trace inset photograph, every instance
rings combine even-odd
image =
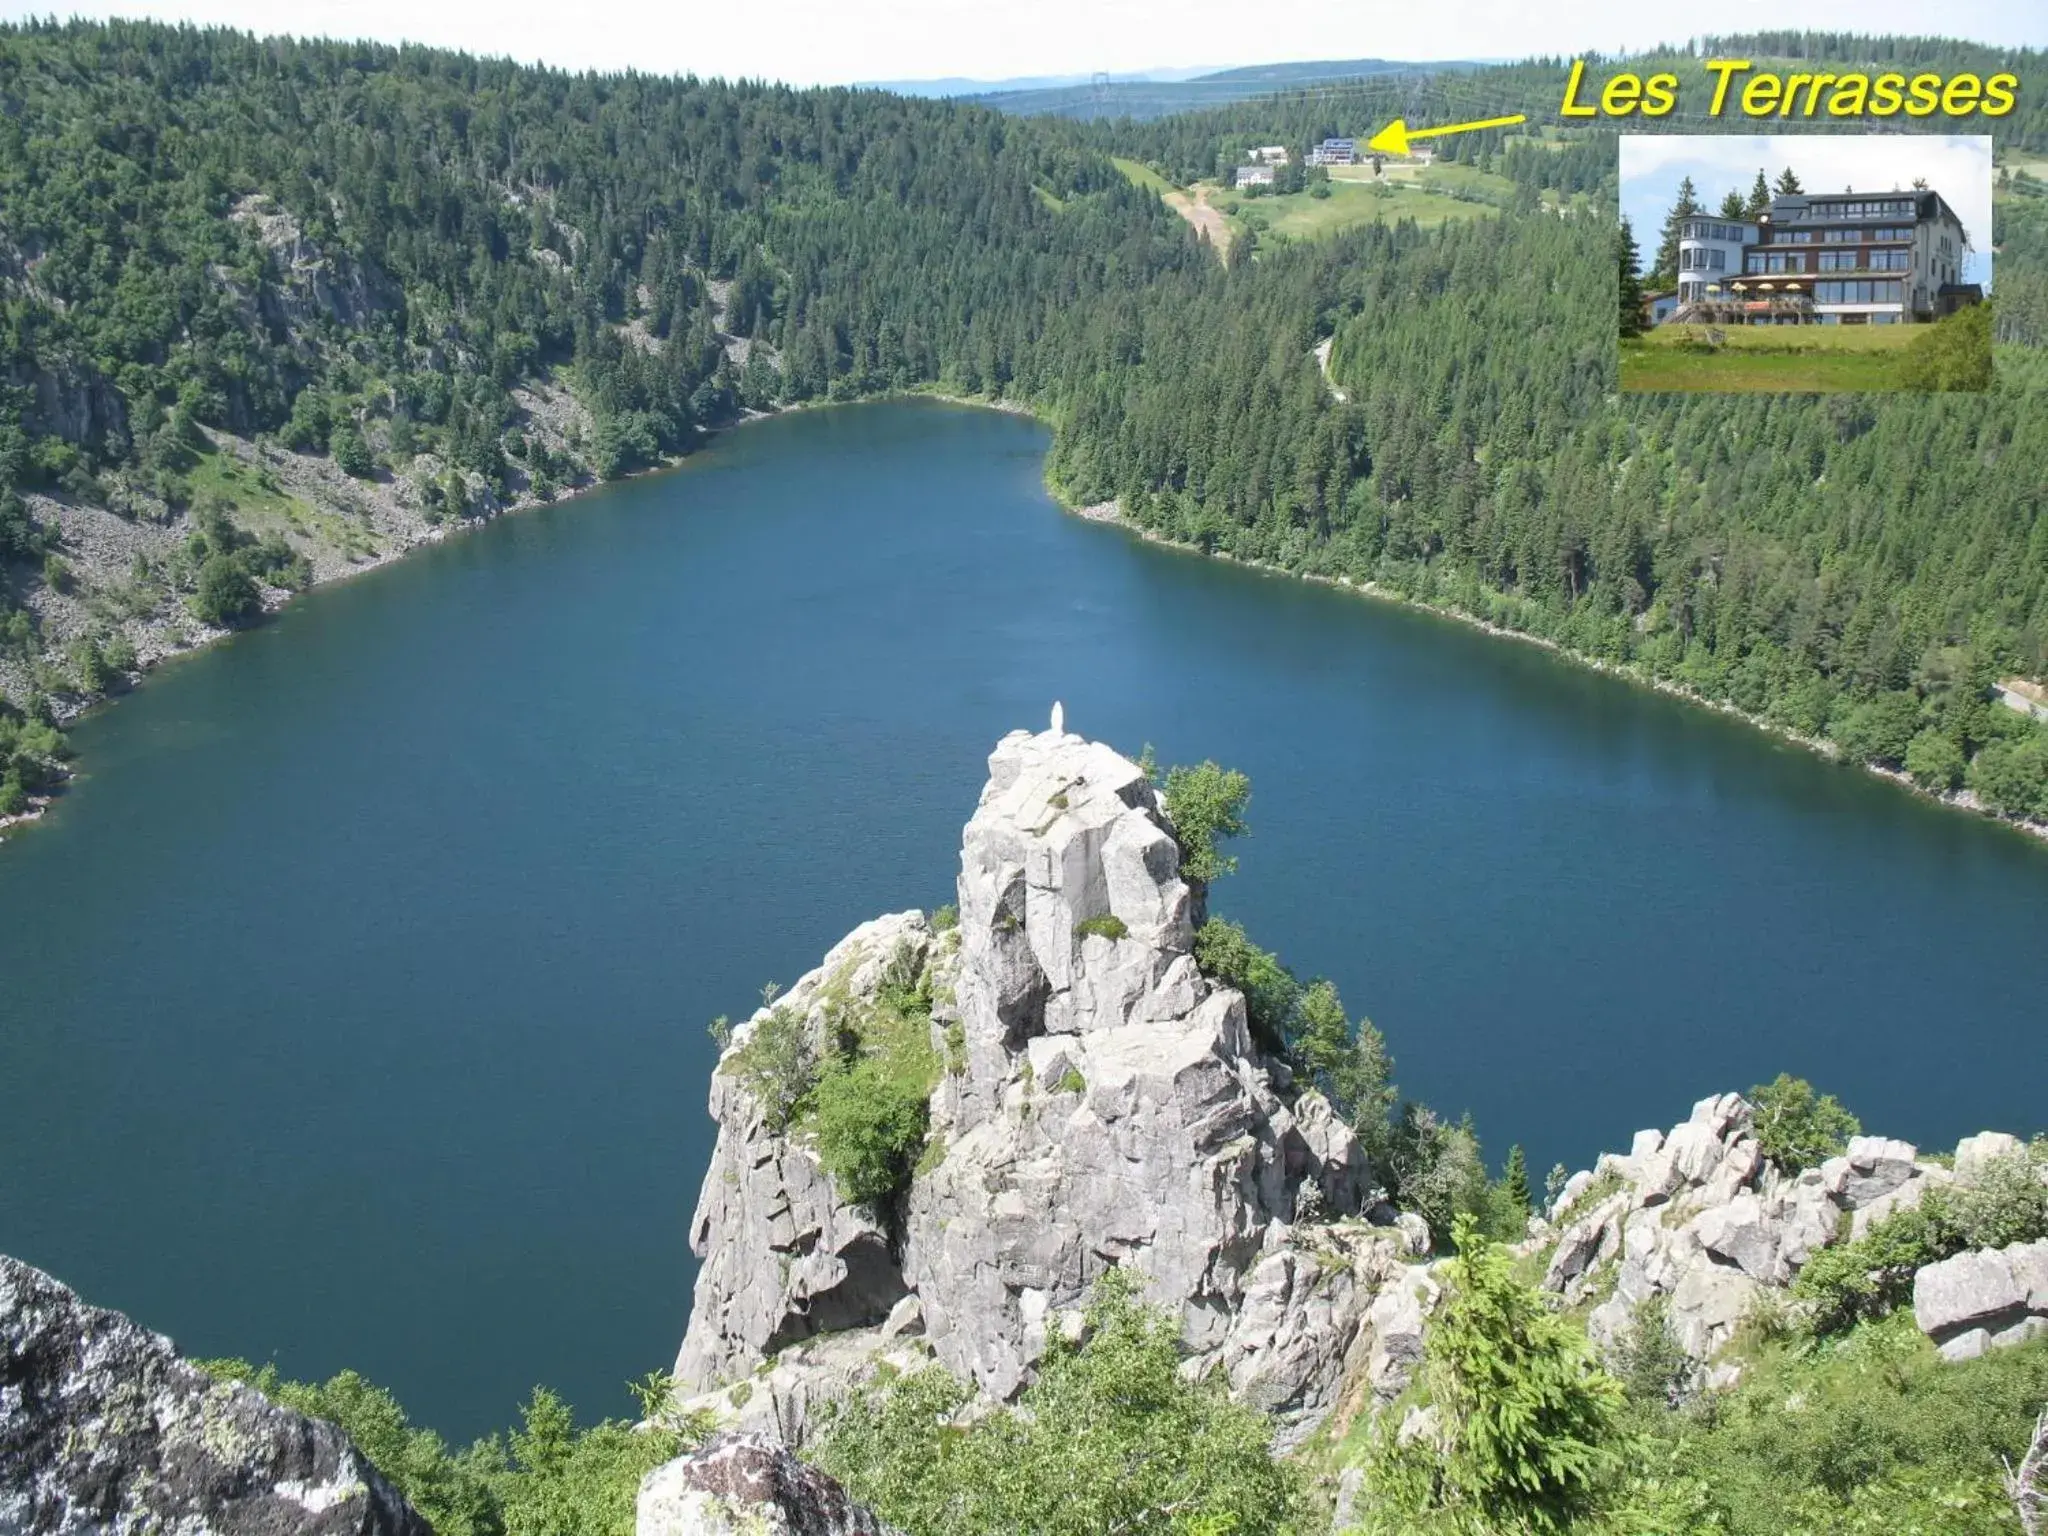
[[[1619,370],[1623,392],[1812,392],[1985,390],[1991,383],[1991,222],[1994,150],[1989,136],[1799,134],[1730,136],[1626,135],[1620,139]]]

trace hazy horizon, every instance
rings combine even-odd
[[[1598,0],[1563,14],[1502,0],[1469,0],[1450,29],[1439,12],[1391,8],[1374,15],[1339,0],[1280,0],[1248,28],[1241,8],[1218,0],[1182,0],[1165,29],[1160,8],[1132,0],[1045,0],[1027,10],[964,5],[954,0],[789,0],[770,27],[749,26],[706,4],[648,5],[639,0],[601,0],[574,8],[480,0],[304,0],[286,13],[262,0],[85,0],[55,13],[98,20],[114,16],[230,27],[257,33],[438,46],[569,69],[766,79],[797,85],[885,83],[898,87],[956,82],[997,84],[1037,77],[1187,73],[1308,61],[1365,58],[1428,62],[1484,56],[1496,59],[1640,51],[1697,35],[1642,7]],[[1946,8],[1938,35],[1998,46],[2048,47],[2048,26],[2037,0],[1957,0]],[[1922,35],[1929,31],[1926,9],[1896,0],[1807,0],[1779,24],[1806,30]],[[0,0],[0,22],[52,15],[50,5]],[[1244,49],[1227,63],[1216,63],[1221,36]]]

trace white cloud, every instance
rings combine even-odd
[[[1638,49],[1682,38],[1685,28],[1662,8],[1612,0],[1550,8],[1516,0],[1466,0],[1426,7],[1373,0],[1282,0],[1249,9],[1236,0],[1027,0],[787,0],[759,6],[695,0],[293,0],[82,0],[68,8],[82,14],[145,16],[277,33],[418,42],[579,68],[774,78],[801,84],[959,76],[989,78],[1194,65],[1372,57],[1401,59],[1498,58]],[[1794,0],[1769,12],[1740,6],[1713,18],[1717,32],[1758,25],[1918,34],[1929,31],[2005,44],[2048,42],[2040,0],[1947,0],[1937,16],[1905,0]],[[45,14],[63,0],[0,0],[0,19]]]

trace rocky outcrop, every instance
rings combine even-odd
[[[249,230],[269,258],[271,280],[253,300],[264,322],[274,329],[297,334],[323,322],[350,329],[403,307],[403,293],[375,264],[309,239],[299,220],[269,197],[247,194],[231,207],[229,220]],[[215,280],[234,290],[228,274],[215,270]]]
[[[1815,1251],[1837,1240],[1847,1220],[1917,1197],[1916,1184],[1946,1175],[1905,1143],[1858,1137],[1843,1156],[1792,1177],[1766,1161],[1751,1130],[1751,1107],[1740,1096],[1728,1093],[1699,1102],[1688,1119],[1668,1132],[1639,1132],[1628,1156],[1607,1155],[1592,1174],[1568,1186],[1551,1217],[1561,1228],[1543,1283],[1573,1302],[1612,1285],[1588,1317],[1589,1333],[1603,1345],[1617,1344],[1643,1301],[1661,1296],[1675,1341],[1698,1363],[1713,1361],[1766,1293],[1786,1287]]]
[[[750,1092],[733,1070],[737,1054],[759,1030],[795,1019],[814,1049],[822,1049],[841,1014],[873,1004],[890,966],[918,975],[936,960],[935,936],[923,913],[909,912],[869,921],[834,947],[820,967],[739,1029],[712,1080],[711,1110],[721,1127],[691,1230],[691,1246],[701,1259],[690,1326],[675,1368],[680,1382],[698,1389],[746,1372],[790,1345],[817,1335],[880,1323],[909,1290],[882,1214],[842,1200],[812,1146],[775,1122],[774,1107]]]
[[[691,1234],[703,1264],[676,1374],[686,1390],[706,1393],[755,1371],[784,1348],[831,1327],[875,1329],[913,1296],[925,1352],[997,1400],[1023,1387],[1055,1330],[1072,1331],[1092,1284],[1114,1264],[1143,1275],[1149,1299],[1178,1315],[1197,1370],[1220,1366],[1239,1390],[1295,1427],[1310,1425],[1337,1397],[1345,1357],[1379,1286],[1404,1255],[1408,1234],[1367,1224],[1375,1188],[1362,1149],[1325,1102],[1253,1049],[1242,996],[1203,977],[1191,951],[1203,893],[1181,877],[1179,849],[1160,796],[1140,768],[1108,747],[1059,730],[1005,737],[963,841],[956,928],[941,937],[915,912],[877,920],[852,934],[787,996],[740,1027],[713,1084],[719,1138]],[[949,1064],[930,1100],[930,1136],[915,1179],[888,1212],[842,1201],[800,1126],[785,1130],[733,1073],[735,1058],[780,1009],[822,1049],[836,1015],[870,1006],[890,976],[921,980],[933,996],[932,1047]]]
[[[1643,1302],[1659,1297],[1676,1341],[1699,1367],[1711,1366],[1754,1310],[1774,1304],[1818,1250],[1860,1236],[1884,1216],[1917,1204],[1929,1190],[1953,1183],[1971,1185],[2007,1158],[2028,1156],[2023,1143],[1999,1132],[1964,1138],[1947,1168],[1901,1140],[1859,1135],[1819,1167],[1790,1176],[1761,1157],[1747,1101],[1732,1093],[1700,1101],[1688,1119],[1668,1132],[1638,1132],[1629,1155],[1604,1155],[1596,1168],[1570,1178],[1542,1228],[1550,1249],[1543,1285],[1570,1303],[1592,1303],[1587,1330],[1610,1349],[1622,1342]],[[2044,1291],[2035,1289],[2038,1245],[1962,1256],[1923,1269],[1916,1281],[1916,1308],[1922,1326],[1953,1359],[2041,1332]],[[1732,1378],[1726,1369],[1698,1374],[1709,1383]]]
[[[729,1435],[656,1468],[643,1479],[637,1499],[636,1536],[901,1536],[867,1510],[854,1502],[830,1476],[798,1459],[782,1445],[757,1435]]]
[[[2014,1344],[2048,1334],[2048,1239],[1999,1249],[1964,1253],[1920,1269],[1914,1277],[1913,1305],[1916,1322],[1950,1360],[1972,1359],[1990,1348]]]
[[[89,1306],[46,1273],[0,1255],[0,1531],[28,1536],[86,1536],[90,1533],[165,1531],[184,1536],[432,1536],[427,1525],[334,1426],[279,1407],[245,1384],[219,1382],[178,1356],[170,1343],[117,1313]]]

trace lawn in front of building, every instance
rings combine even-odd
[[[1905,351],[1928,328],[1911,325],[1826,325],[1725,327],[1665,324],[1638,338],[1621,341],[1620,378],[1623,392],[1728,391],[1801,392],[1885,391],[1907,388],[1901,367]]]

